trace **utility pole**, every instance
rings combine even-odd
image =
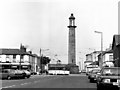
[[[20,62],[19,70],[21,70],[21,53],[20,56],[20,61],[19,64]]]
[[[41,71],[40,71],[42,75],[42,59],[41,55],[42,57],[41,52],[41,47],[40,50],[40,63]]]

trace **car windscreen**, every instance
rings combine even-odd
[[[102,70],[102,75],[117,75],[118,76],[119,75],[120,77],[120,68],[106,68]]]
[[[99,70],[93,70],[92,73],[96,74],[101,71]]]

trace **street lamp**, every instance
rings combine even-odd
[[[102,57],[103,45],[103,33],[98,31],[93,31],[96,33],[101,34],[101,60],[102,62]]]
[[[101,34],[101,53],[103,50],[103,33],[98,31],[95,31],[95,33]]]

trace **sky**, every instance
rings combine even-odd
[[[60,59],[63,63],[67,63],[68,61],[68,34],[69,30],[67,27],[69,24],[69,20],[68,18],[70,17],[71,13],[73,13],[76,19],[75,18],[75,23],[77,27],[75,30],[76,34],[76,59],[77,65],[79,62],[84,63],[82,62],[86,60],[85,55],[94,51],[95,50],[99,51],[101,47],[101,38],[100,34],[94,32],[94,31],[98,31],[103,32],[103,50],[104,50],[109,47],[109,46],[112,42],[113,36],[114,34],[118,34],[118,1],[120,0],[1,0],[0,3],[0,48],[19,48],[19,47],[21,43],[26,46],[28,50],[32,50],[33,52],[34,53],[39,54],[40,47],[42,50],[42,54],[45,55],[52,57],[50,58]]]

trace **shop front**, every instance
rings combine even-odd
[[[23,63],[24,64],[14,63],[0,63],[0,68],[3,69],[20,69],[24,70],[22,69],[27,70],[31,70],[31,65]]]

